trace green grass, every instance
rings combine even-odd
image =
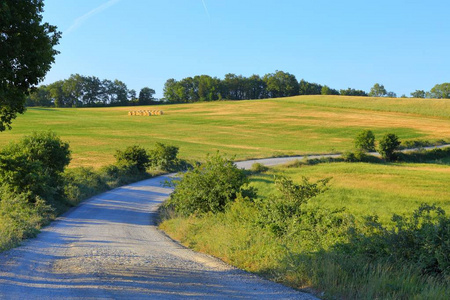
[[[448,186],[450,182],[450,166],[439,164],[417,164],[407,163],[385,164],[353,163],[325,163],[297,168],[276,168],[267,173],[252,177],[252,185],[258,189],[262,197],[269,197],[273,187],[273,179],[275,175],[280,174],[286,175],[296,182],[300,182],[303,176],[316,180],[323,178],[332,177],[330,184],[330,190],[323,194],[316,197],[316,202],[321,206],[332,208],[346,207],[350,213],[359,216],[377,214],[384,223],[390,223],[390,217],[394,214],[410,213],[412,208],[416,208],[422,203],[437,204],[450,213],[450,190]]]
[[[231,264],[293,287],[314,292],[325,299],[445,299],[450,291],[448,283],[450,279],[421,275],[421,271],[411,264],[369,259],[363,257],[349,256],[326,247],[322,251],[314,250],[314,243],[305,239],[300,239],[295,235],[277,237],[257,225],[258,213],[248,202],[236,202],[223,213],[201,217],[193,216],[186,218],[173,216],[160,225],[169,235],[195,250],[205,252],[218,257]],[[364,215],[379,214],[381,223],[390,226],[393,213],[410,215],[422,203],[436,203],[450,213],[450,190],[448,186],[450,179],[450,165],[440,164],[418,164],[406,163],[384,164],[352,163],[323,163],[316,165],[306,165],[296,168],[279,167],[251,177],[251,185],[258,189],[258,193],[264,200],[275,195],[273,179],[275,175],[285,175],[299,183],[303,175],[314,180],[332,176],[330,190],[312,200],[310,204],[331,209],[345,207],[359,222]],[[333,236],[326,236],[325,244],[333,243]]]
[[[72,166],[90,166],[99,167],[113,162],[115,150],[134,144],[150,148],[157,142],[180,146],[180,157],[201,160],[207,154],[218,150],[231,155],[235,155],[237,159],[255,158],[298,154],[339,152],[352,149],[354,136],[362,129],[371,129],[379,139],[383,133],[394,132],[403,140],[422,139],[432,140],[439,139],[450,139],[450,101],[445,100],[401,99],[386,99],[361,97],[313,96],[300,96],[288,98],[244,101],[228,101],[160,106],[156,107],[76,108],[59,109],[31,108],[13,122],[13,130],[0,133],[0,147],[34,131],[47,130],[51,129],[70,143],[73,154]],[[165,111],[163,116],[148,117],[127,115],[128,110],[140,109],[159,109]]]

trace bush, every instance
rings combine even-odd
[[[69,145],[61,140],[55,133],[50,132],[34,133],[24,138],[16,144],[11,144],[0,152],[0,181],[2,186],[9,191],[19,194],[23,193],[27,195],[30,202],[34,202],[37,197],[39,197],[55,207],[60,205],[64,200],[64,191],[63,187],[64,183],[62,173],[70,161],[70,154]]]
[[[243,170],[237,168],[233,161],[217,153],[216,155],[210,156],[208,155],[205,163],[196,166],[191,170],[185,173],[181,180],[174,181],[175,189],[168,201],[166,206],[173,207],[180,215],[202,214],[210,212],[215,213],[223,211],[226,205],[235,200],[238,194],[242,193],[246,196],[253,197],[251,190],[244,189],[244,185],[249,182]]]
[[[256,163],[252,164],[251,168],[251,172],[256,173],[263,173],[269,170],[270,169],[266,166],[260,163]]]
[[[180,169],[180,165],[181,163],[177,156],[179,149],[179,147],[166,145],[158,142],[155,146],[155,148],[149,151],[149,156],[150,166],[155,168],[159,168],[164,171],[176,171]]]
[[[390,161],[395,160],[396,156],[395,151],[398,150],[399,145],[400,147],[400,142],[398,136],[394,134],[391,133],[385,134],[379,142],[379,146],[378,150],[384,160]]]
[[[127,147],[124,151],[116,150],[115,156],[117,165],[120,166],[131,167],[129,168],[135,167],[139,172],[144,173],[146,169],[150,164],[150,160],[146,150],[144,148],[137,145]]]
[[[109,189],[109,187],[104,178],[97,172],[93,170],[93,168],[80,167],[78,168],[70,169],[66,171],[64,175],[65,183],[64,189],[66,198],[68,202],[72,205],[76,205],[81,201],[88,198],[105,191]]]
[[[370,152],[368,151],[375,151],[375,136],[372,131],[368,130],[363,130],[356,136],[355,141],[355,147],[357,150]]]
[[[450,275],[450,259],[449,255],[450,251],[450,218],[445,216],[445,212],[441,208],[434,205],[423,204],[409,217],[395,215],[391,218],[395,225],[392,229],[388,229],[378,222],[377,216],[366,217],[366,221],[364,226],[358,228],[354,227],[350,232],[350,242],[344,245],[342,244],[335,246],[339,249],[351,254],[361,254],[371,259],[378,258],[385,258],[391,260],[396,263],[402,262],[409,262],[414,264],[421,269],[423,274],[441,274]]]

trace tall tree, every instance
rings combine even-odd
[[[138,102],[139,105],[147,105],[151,104],[154,100],[153,95],[155,94],[155,90],[152,89],[148,87],[145,87],[141,89],[139,93]]]
[[[267,86],[267,90],[269,97],[273,98],[280,97],[284,97],[298,95],[299,91],[299,84],[294,75],[281,71],[277,71],[274,73],[266,74],[263,78]]]
[[[42,16],[44,4],[42,0],[1,0],[0,5],[0,99],[0,131],[11,128],[10,124],[17,114],[25,112],[25,96],[28,94],[29,90],[42,81],[45,75],[50,69],[51,65],[54,61],[54,57],[58,52],[53,47],[58,44],[58,41],[61,35],[58,31],[56,27],[42,22]]]
[[[299,83],[299,94],[302,95],[320,95],[322,90],[322,85],[315,83],[310,83],[302,79]]]
[[[369,96],[372,97],[382,97],[387,95],[387,92],[383,85],[376,83],[371,89],[369,93]]]

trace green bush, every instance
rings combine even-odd
[[[58,136],[52,132],[40,132],[27,136],[17,143],[8,146],[0,152],[0,181],[2,186],[6,189],[17,194],[27,194],[30,202],[34,202],[37,197],[39,197],[55,207],[61,206],[64,201],[64,182],[62,173],[70,161],[70,154],[69,145],[61,140]]]
[[[81,201],[88,198],[105,191],[110,188],[103,177],[100,174],[100,172],[95,172],[93,168],[80,167],[67,170],[64,174],[65,184],[64,189],[67,201],[72,205],[76,205]]]
[[[159,168],[164,171],[176,171],[180,169],[181,161],[177,158],[179,147],[166,145],[158,142],[155,146],[155,148],[149,151],[149,156],[150,166],[155,168]]]
[[[355,141],[355,149],[356,149],[362,152],[363,151],[369,152],[370,151],[375,151],[375,136],[371,130],[363,130],[356,136]]]
[[[409,217],[394,215],[392,220],[395,224],[393,228],[389,229],[383,226],[378,220],[377,216],[367,216],[364,226],[354,227],[350,231],[350,240],[348,244],[339,244],[335,247],[345,253],[363,255],[370,259],[377,259],[384,258],[396,263],[406,262],[414,264],[421,269],[423,274],[441,274],[450,275],[450,219],[441,208],[434,205],[423,204]]]
[[[117,165],[120,166],[130,167],[130,168],[134,167],[140,172],[145,173],[146,169],[150,164],[150,160],[148,155],[146,149],[137,145],[127,147],[124,151],[116,150],[115,156]]]
[[[269,170],[270,169],[266,166],[260,163],[255,163],[253,164],[252,165],[250,171],[254,173],[263,173]]]
[[[379,142],[379,145],[378,150],[384,160],[391,161],[396,159],[396,155],[395,151],[399,148],[400,144],[401,144],[397,135],[391,133],[385,134]]]
[[[175,189],[168,201],[167,206],[173,207],[180,215],[202,214],[210,212],[215,213],[223,211],[226,205],[235,200],[238,194],[242,193],[246,196],[253,196],[250,190],[243,188],[249,182],[243,170],[237,168],[233,161],[217,153],[216,155],[208,156],[205,163],[195,166],[190,170],[184,174],[181,180],[174,181]]]

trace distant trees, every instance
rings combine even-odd
[[[326,86],[314,83],[310,83],[302,79],[299,83],[293,74],[281,71],[277,71],[274,73],[268,73],[262,77],[255,75],[248,77],[231,73],[226,74],[223,79],[206,75],[192,77],[188,77],[178,81],[172,78],[167,80],[164,86],[164,97],[166,102],[173,103],[181,103],[202,101],[227,100],[244,100],[283,97],[299,95],[318,95],[322,94],[329,95],[339,95],[339,91]],[[362,91],[357,91],[362,95],[367,95]]]
[[[437,84],[432,88],[428,94],[429,97],[431,98],[435,98],[439,99],[443,98],[448,99],[450,98],[450,83],[444,83],[440,84]]]
[[[416,90],[416,91],[411,93],[411,97],[416,98],[425,98],[426,96],[426,92],[423,90]]]
[[[370,89],[369,96],[372,97],[383,97],[387,95],[387,92],[384,86],[377,83]]]
[[[0,131],[10,128],[10,124],[17,114],[25,111],[26,96],[31,88],[38,84],[49,70],[58,51],[54,49],[58,42],[61,35],[58,31],[56,27],[42,22],[42,16],[44,4],[42,0],[25,0],[19,1],[7,0],[3,0],[0,5],[0,103]],[[37,100],[41,101],[43,94],[36,96]]]
[[[368,96],[368,95],[365,91],[361,90],[357,90],[350,88],[349,88],[345,90],[341,89],[340,92],[341,95],[350,96]]]
[[[128,88],[125,83],[117,79],[113,81],[106,79],[102,80],[94,76],[85,76],[77,74],[72,74],[68,79],[57,81],[48,85],[43,85],[39,87],[26,98],[26,106],[44,106],[67,107],[84,107],[107,106],[118,106],[133,105],[137,104],[142,105],[152,104],[156,99],[152,98],[156,91],[147,87],[141,89],[138,100],[136,97],[136,91]]]

